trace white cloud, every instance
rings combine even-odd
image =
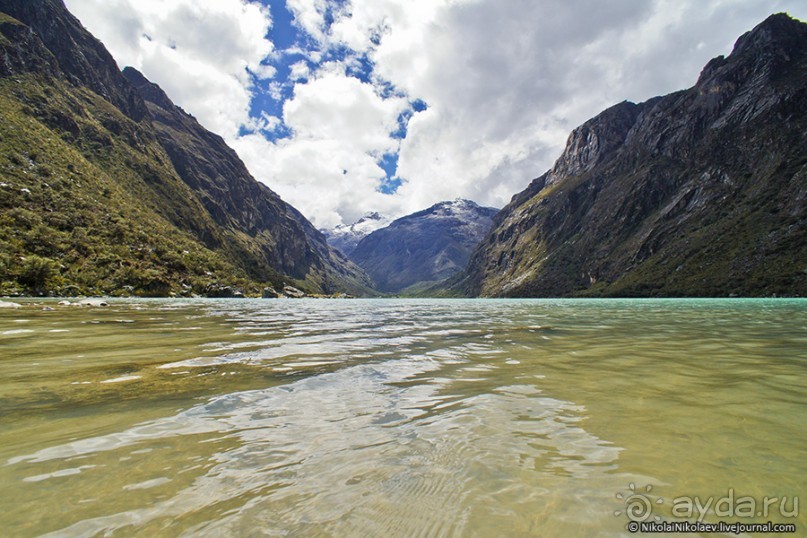
[[[267,130],[272,131],[278,128],[282,124],[282,120],[276,116],[269,115],[265,112],[262,112],[261,117],[264,121],[264,125],[260,128]]]
[[[259,179],[271,178],[270,186],[285,200],[294,200],[295,204],[304,214],[315,216],[314,223],[320,227],[332,227],[346,220],[352,222],[358,219],[370,206],[385,214],[397,213],[399,199],[382,194],[376,190],[378,179],[384,176],[384,172],[370,155],[333,139],[303,139],[283,140],[275,144],[269,144],[259,135],[254,134],[240,137],[233,145],[245,161],[256,171]]]
[[[342,66],[332,63],[323,66],[317,76],[308,82],[295,85],[294,96],[284,104],[285,123],[294,133],[294,137],[269,144],[260,136],[242,137],[233,144],[255,175],[312,218],[318,226],[334,226],[345,220],[355,220],[370,207],[397,213],[398,198],[386,196],[376,191],[385,173],[376,162],[386,153],[397,151],[398,142],[389,135],[397,128],[397,117],[407,106],[406,100],[398,98],[382,99],[372,85],[346,75]]]
[[[251,72],[260,80],[265,80],[273,78],[277,73],[277,69],[271,65],[265,64],[261,64],[249,68],[250,72]]]
[[[286,123],[301,140],[331,140],[338,141],[356,151],[378,155],[396,149],[397,144],[389,135],[397,126],[397,117],[406,108],[406,102],[399,98],[381,99],[372,85],[334,70],[329,72],[327,65],[323,74],[305,84],[295,85],[294,97],[284,104],[284,115]]]
[[[325,28],[325,17],[329,2],[326,0],[286,0],[287,9],[294,14],[295,23],[302,29],[315,39],[321,42],[326,39]]]
[[[549,167],[561,151],[569,130],[621,99],[643,100],[693,85],[702,66],[713,56],[729,53],[732,41],[778,9],[807,14],[807,10],[792,0],[765,5],[749,0],[703,2],[692,0],[622,0],[611,2],[584,0],[411,1],[404,4],[390,0],[352,0],[349,18],[333,24],[331,37],[358,50],[369,51],[377,76],[387,79],[411,96],[426,100],[430,109],[412,117],[407,138],[402,142],[398,173],[408,181],[397,194],[405,200],[401,207],[418,208],[443,199],[464,196],[486,204],[501,206]],[[372,36],[380,36],[380,43],[375,47]]]
[[[282,97],[283,84],[278,81],[274,81],[269,84],[268,92],[272,99],[276,100],[280,100]]]
[[[297,81],[308,78],[310,74],[310,69],[308,65],[304,60],[300,60],[290,66],[289,80]]]
[[[275,51],[264,38],[270,23],[268,10],[242,0],[66,0],[70,9],[108,46],[119,61],[138,67],[207,127],[222,134],[243,158],[252,172],[321,227],[349,221],[372,209],[394,216],[420,209],[441,200],[464,196],[483,204],[500,206],[553,164],[572,128],[609,106],[625,99],[638,101],[693,85],[702,66],[713,56],[729,53],[734,40],[773,12],[784,11],[805,20],[807,8],[803,0],[612,0],[350,0],[337,4],[328,0],[285,0],[298,26],[312,38],[302,49]],[[259,132],[277,130],[280,119],[273,116],[250,121],[247,113],[253,90],[245,67],[262,78],[276,75],[265,59],[300,53],[306,60],[292,64],[289,80],[272,80],[268,91],[275,99],[282,97],[283,84],[294,84],[294,96],[283,105],[283,119],[293,136],[273,143],[264,139]],[[406,181],[394,196],[376,191],[385,172],[376,163],[384,153],[400,149],[398,173]],[[407,100],[423,99],[429,109],[413,114],[404,141],[390,137]],[[369,84],[348,75],[346,68],[364,54],[374,65]],[[336,47],[353,51],[354,56],[319,64]],[[386,95],[380,88],[388,81],[407,98]],[[237,137],[241,125],[253,128],[253,134]]]
[[[204,126],[230,140],[237,136],[240,126],[249,124],[249,109],[252,93],[249,71],[261,79],[273,77],[275,70],[263,61],[273,53],[272,43],[264,38],[271,24],[269,10],[257,4],[238,0],[98,0],[67,0],[67,6],[95,36],[102,40],[121,66],[130,65],[137,68],[163,88],[173,101],[197,117]]]

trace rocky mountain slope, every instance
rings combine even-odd
[[[255,292],[264,284],[292,284],[310,292],[367,292],[368,278],[341,254],[329,248],[324,237],[302,215],[249,175],[243,164],[222,139],[201,127],[195,119],[176,107],[160,89],[131,68],[121,73],[105,48],[84,29],[59,0],[0,0],[0,208],[0,293],[46,293],[223,294],[233,287]]]
[[[378,290],[389,293],[395,293],[414,286],[424,287],[451,276],[465,267],[472,250],[490,228],[493,216],[497,213],[497,209],[477,206],[473,201],[459,199],[452,201],[439,203],[427,209],[393,221],[389,226],[374,231],[360,241],[350,256],[352,260],[369,274]]]
[[[807,25],[778,13],[738,39],[730,56],[715,58],[706,65],[694,87],[639,104],[620,103],[572,131],[565,150],[551,170],[535,180],[497,215],[492,231],[474,252],[467,269],[452,282],[454,292],[487,296],[646,296],[807,295],[807,240],[805,216],[807,186]]]
[[[349,256],[353,252],[360,241],[369,234],[374,231],[390,224],[390,220],[377,212],[370,212],[363,216],[357,221],[349,225],[341,224],[330,230],[321,230],[325,236],[328,244],[345,254]]]

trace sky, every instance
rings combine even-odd
[[[570,130],[604,109],[623,100],[641,101],[694,85],[701,68],[714,56],[729,54],[736,39],[776,11],[807,21],[807,2],[799,0],[448,0],[65,0],[67,7],[110,51],[121,68],[130,64],[164,89],[171,99],[234,148],[251,172],[322,229],[352,222],[371,210],[395,218],[459,196],[500,208],[559,158]]]

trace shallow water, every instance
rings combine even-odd
[[[697,496],[699,500],[750,497],[761,505],[765,497],[787,498],[782,514],[777,502],[766,516],[706,514],[703,521],[796,523],[798,535],[807,535],[807,517],[794,514],[793,497],[807,495],[807,300],[117,300],[108,308],[53,307],[49,312],[29,301],[20,309],[0,312],[0,535],[15,536],[627,536],[626,497],[651,503],[649,520],[680,521],[673,499]]]

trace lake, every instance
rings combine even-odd
[[[704,506],[703,522],[796,524],[798,536],[807,534],[807,519],[798,510],[796,497],[807,495],[807,299],[739,300],[151,300],[115,299],[105,309],[57,305],[55,300],[25,300],[21,309],[0,311],[0,535],[14,536],[631,536],[626,527],[632,519],[648,522],[696,521],[700,513],[685,514],[686,506]]]

